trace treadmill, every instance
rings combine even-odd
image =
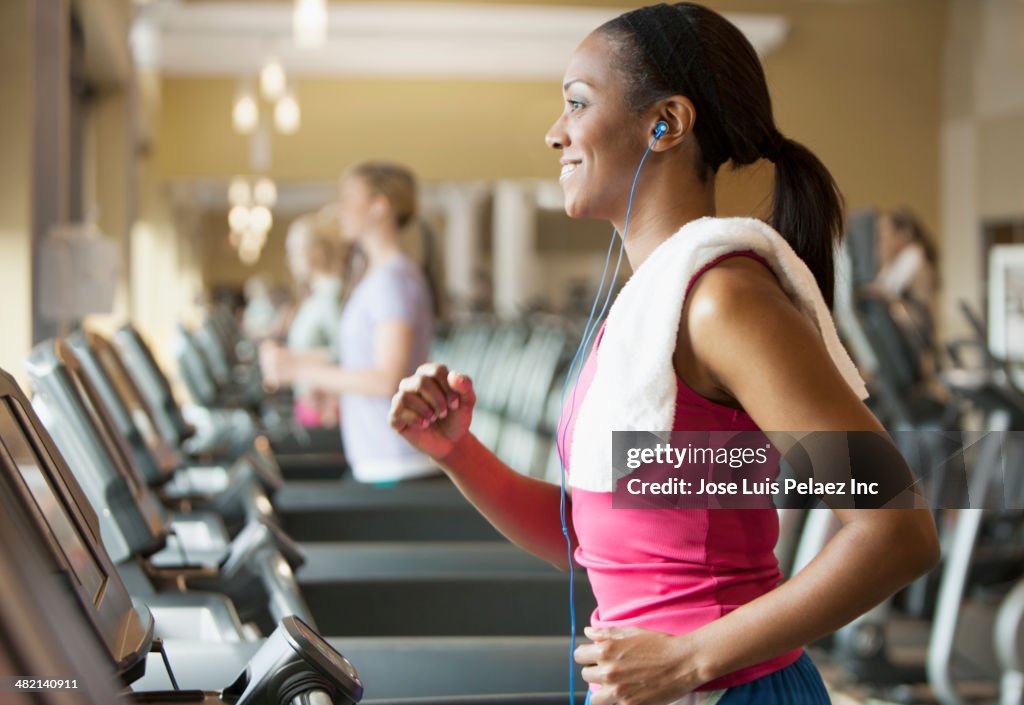
[[[159,668],[160,660],[150,655],[155,667],[147,669],[144,656],[152,645],[153,622],[148,613],[134,609],[123,584],[100,541],[99,520],[25,397],[10,376],[0,370],[0,473],[5,479],[22,483],[23,502],[42,502],[34,521],[46,533],[55,556],[60,556],[77,585],[80,609],[99,627],[119,675],[137,690],[151,693],[134,698],[141,702],[322,702],[314,700],[280,700],[281,673],[313,675],[302,683],[333,689],[334,702],[355,702],[339,698],[344,685],[353,696],[357,682],[354,669],[334,650],[341,646],[359,668],[369,696],[394,704],[423,702],[414,698],[468,695],[448,702],[479,703],[563,703],[566,696],[524,695],[535,691],[558,691],[564,686],[568,661],[565,638],[467,638],[321,639],[294,617],[283,620],[274,635],[262,642],[216,643],[169,639],[160,644],[170,668]],[[204,693],[166,693],[163,683],[170,683],[171,673],[182,688],[197,688]],[[583,686],[577,675],[577,698],[582,702]],[[144,668],[148,670],[141,681],[133,682]],[[221,693],[211,699],[210,691]]]
[[[127,681],[136,678],[144,668],[144,656],[149,650],[153,637],[153,618],[146,609],[134,605],[100,539],[99,521],[77,483],[66,473],[54,472],[64,461],[12,379],[4,373],[0,378],[0,459],[8,502],[17,501],[38,526],[51,557],[59,569],[67,575],[69,585],[90,621],[98,631],[118,675]]]
[[[290,481],[274,495],[274,506],[282,528],[298,541],[487,541],[500,540],[500,536],[445,477],[406,481],[394,487],[377,487],[352,481],[336,480]],[[116,341],[122,362],[153,413],[156,425],[165,442],[177,449],[188,435],[189,427],[171,391],[170,385],[145,342],[133,327],[125,326],[118,331]],[[90,339],[96,345],[98,335]]]
[[[115,342],[122,355],[122,360],[149,406],[155,417],[158,431],[172,448],[181,448],[188,455],[210,461],[232,463],[242,458],[252,464],[270,492],[284,483],[267,439],[257,434],[251,415],[245,410],[205,409],[197,406],[192,409],[192,419],[187,419],[184,411],[177,403],[170,385],[142,337],[134,327],[128,323],[115,333]]]
[[[420,543],[345,542],[296,545],[274,528],[255,522],[226,549],[194,549],[187,541],[148,558],[160,571],[157,581],[165,584],[181,579],[184,562],[200,563],[210,571],[186,575],[189,587],[225,593],[235,601],[243,618],[266,631],[283,616],[294,613],[330,634],[358,636],[448,635],[453,636],[546,636],[564,633],[567,577],[546,563],[505,542]],[[115,469],[129,479],[137,474],[100,410],[102,403],[98,396],[88,418],[77,410],[75,390],[86,402],[90,386],[70,355],[64,364],[66,349],[45,344],[32,353],[33,367],[40,391],[36,406],[56,408],[48,400],[59,395],[68,409],[51,415],[77,418],[77,444],[66,443],[67,455],[75,461],[85,447],[93,450],[73,465],[94,479],[85,486],[105,486],[118,480]],[[582,570],[575,586],[575,601],[582,613],[594,608],[594,599]],[[148,541],[166,536],[158,525],[139,540],[125,535],[120,543],[145,557]],[[148,514],[140,497],[135,507],[126,502],[110,506],[109,520]],[[52,428],[59,444],[69,432],[56,417]],[[125,572],[132,570],[119,551],[117,561]],[[149,592],[139,576],[134,590]],[[102,503],[108,495],[96,491],[93,500]],[[281,556],[289,558],[287,567],[280,565]],[[253,585],[253,571],[263,586]],[[72,380],[79,380],[76,389],[69,387]],[[298,570],[294,581],[288,568]],[[345,607],[360,603],[358,611]]]
[[[42,536],[31,519],[30,512],[52,513],[56,497],[47,491],[46,481],[22,452],[18,462],[5,445],[0,447],[0,464],[5,470],[0,475],[0,595],[0,683],[3,689],[3,702],[12,705],[102,705],[127,702],[117,695],[118,686],[114,663],[124,660],[123,655],[110,654],[107,640],[102,639],[94,624],[87,622],[74,603],[82,592],[90,592],[97,585],[89,566],[96,558],[76,538],[74,528],[58,521],[53,524],[60,528],[63,549],[59,555],[53,552],[56,535]],[[11,416],[9,407],[0,409],[0,435],[7,439]],[[49,680],[61,680],[60,689],[29,690],[29,686],[42,685]],[[37,489],[31,503],[26,502],[26,492],[32,494],[29,484]]]
[[[462,496],[446,477],[407,481],[393,487],[378,487],[351,482],[325,481],[289,481],[274,494],[275,505],[283,507],[286,514],[276,519],[291,536],[301,541],[494,541],[503,539]],[[184,461],[180,451],[172,447],[156,430],[158,422],[116,348],[99,334],[78,331],[68,337],[67,342],[115,421],[118,431],[127,441],[136,464],[151,486],[164,488],[162,493],[189,500],[192,506],[216,511],[225,515],[231,529],[248,517],[237,509],[239,500],[225,489],[226,497],[204,499],[200,494],[183,490],[167,493],[168,477],[176,477],[175,483],[180,489],[194,484],[198,489],[215,490],[222,486],[201,476],[193,477],[180,468]],[[264,516],[275,514],[268,500],[257,497],[244,506],[257,507]],[[234,496],[243,490],[236,483]]]
[[[313,625],[313,618],[294,579],[293,570],[304,561],[301,550],[273,525],[261,519],[253,520],[231,541],[216,516],[204,513],[171,515],[164,509],[137,472],[98,396],[67,346],[45,342],[34,348],[26,364],[37,392],[34,404],[65,456],[75,460],[76,474],[93,506],[101,508],[100,519],[104,542],[127,578],[140,589],[156,586],[161,593],[183,586],[231,595],[245,621],[254,621],[266,630],[285,616],[294,613]],[[174,544],[165,545],[171,536]]]
[[[64,340],[70,352],[63,355],[89,383],[110,415],[118,433],[125,441],[136,466],[149,485],[154,488],[167,500],[176,502],[185,507],[215,511],[223,517],[233,536],[250,520],[261,518],[273,519],[273,508],[254,466],[246,462],[237,462],[230,468],[218,465],[195,465],[188,462],[180,450],[167,443],[158,431],[158,422],[114,346],[100,335],[77,330]]]
[[[0,653],[17,650],[17,668],[57,668],[58,672],[22,672],[26,679],[63,680],[64,691],[52,690],[52,697],[33,697],[25,702],[76,702],[117,703],[115,676],[130,685],[145,673],[150,650],[163,648],[153,637],[154,621],[148,610],[134,606],[100,542],[97,516],[91,512],[79,487],[65,475],[51,472],[63,462],[10,377],[4,373],[0,375],[0,508],[0,580],[5,598],[0,606]],[[353,666],[298,619],[291,616],[263,643],[250,661],[224,678],[225,686],[219,693],[183,692],[148,693],[128,701],[155,703],[171,702],[274,703],[286,704],[331,703],[346,705],[360,701],[363,687]],[[62,592],[36,565],[40,558],[65,578],[73,598]],[[26,541],[35,545],[27,560],[18,560],[17,551]],[[35,613],[39,618],[26,622]]]
[[[239,389],[259,415],[262,426],[266,432],[284,474],[291,479],[339,479],[346,467],[340,435],[335,428],[305,428],[294,420],[292,393],[290,389],[283,389],[272,395],[265,394],[258,363],[255,343],[245,338],[230,311],[221,305],[214,304],[207,311],[202,323],[190,333],[191,337],[219,388],[228,390],[227,401],[238,397]]]

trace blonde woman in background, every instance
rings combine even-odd
[[[270,285],[265,276],[257,275],[246,280],[243,289],[245,304],[241,319],[243,332],[250,340],[259,341],[273,337],[280,330],[281,320],[284,314],[280,307],[276,306],[273,299]]]
[[[429,284],[419,266],[402,251],[403,232],[415,219],[417,211],[416,180],[410,171],[402,165],[384,162],[367,162],[350,169],[341,180],[338,211],[342,240],[360,250],[365,260],[365,271],[350,293],[343,308],[339,328],[340,364],[301,358],[281,349],[267,346],[260,352],[265,379],[276,384],[300,383],[322,392],[340,396],[342,438],[349,463],[357,480],[370,483],[387,483],[441,472],[428,458],[389,428],[388,420],[391,396],[397,391],[399,382],[427,360],[433,332],[433,310]]]
[[[336,363],[338,359],[338,322],[341,315],[343,284],[341,273],[341,253],[335,228],[322,214],[311,214],[298,217],[290,226],[285,244],[288,267],[301,298],[290,324],[286,338],[286,347],[296,361],[301,360],[311,363]],[[293,385],[296,422],[307,428],[336,426],[338,422],[337,405],[299,381]]]

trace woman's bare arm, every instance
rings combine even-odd
[[[337,395],[352,394],[387,397],[394,394],[408,367],[413,347],[414,330],[412,325],[404,321],[396,320],[378,324],[374,330],[374,366],[366,368],[346,368],[333,363],[324,355],[296,354],[278,346],[263,346],[260,351],[261,365],[266,382],[276,386],[301,382],[321,392]]]
[[[517,545],[562,569],[569,568],[567,547],[559,518],[560,487],[517,473],[501,461],[468,431],[476,396],[469,378],[447,370],[444,365],[422,365],[414,376],[403,380],[393,400],[390,419],[393,427],[414,446],[434,458],[473,505],[504,535]],[[566,520],[574,548],[576,541],[571,522],[571,506],[566,505]]]
[[[728,260],[705,274],[692,290],[685,335],[709,377],[729,397],[733,398],[764,431],[802,432],[813,431],[883,431],[882,427],[837,371],[815,327],[795,309],[767,269],[750,259]],[[712,678],[759,662],[826,635],[860,615],[935,565],[940,554],[932,516],[927,509],[834,509],[843,527],[813,562],[785,584],[698,631],[707,675]]]

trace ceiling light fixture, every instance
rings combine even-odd
[[[265,235],[271,228],[273,221],[272,215],[269,209],[264,206],[255,206],[249,212],[249,224],[253,231]]]
[[[314,48],[322,46],[326,43],[327,35],[327,7],[326,0],[296,0],[293,15],[293,37],[296,44],[304,48]]]
[[[242,231],[249,227],[253,219],[253,215],[248,207],[244,205],[235,205],[230,210],[228,216],[228,222],[231,230],[238,231]]]
[[[275,105],[274,114],[275,125],[280,133],[291,135],[298,131],[301,121],[301,109],[293,93],[289,91],[284,96],[279,99]]]
[[[228,198],[230,205],[235,206],[248,205],[252,199],[252,192],[248,181],[244,177],[238,176],[233,178],[229,186],[228,193]]]
[[[243,85],[236,96],[232,112],[232,121],[235,130],[244,135],[253,134],[259,122],[259,112],[257,102],[249,85]]]
[[[260,89],[263,98],[268,101],[276,101],[284,94],[287,82],[285,71],[280,61],[277,57],[271,57],[263,66],[260,72]]]
[[[276,185],[272,179],[265,177],[261,177],[255,184],[253,188],[253,200],[259,205],[271,208],[276,204],[277,196],[277,190]]]

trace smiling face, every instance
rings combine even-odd
[[[631,111],[627,108],[625,83],[614,67],[615,51],[604,35],[595,32],[582,42],[572,55],[565,74],[563,92],[564,110],[546,135],[546,144],[562,152],[560,180],[565,196],[565,210],[571,218],[587,217],[616,220],[625,213],[631,180],[646,147],[650,131],[644,116]]]

